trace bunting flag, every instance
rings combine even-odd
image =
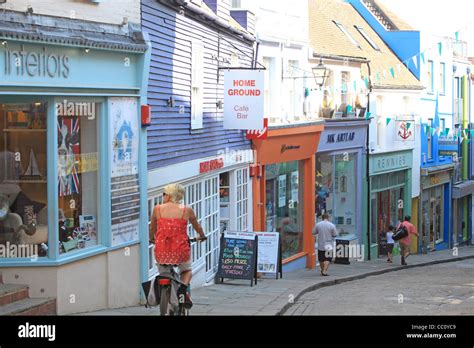
[[[364,81],[367,89],[368,87],[369,89],[369,80],[366,76],[364,79]]]
[[[365,117],[367,121],[370,117],[371,115],[371,112],[366,112],[366,117]]]
[[[455,33],[455,37],[456,41],[459,41],[459,31],[456,31]]]
[[[423,64],[425,64],[425,56],[423,51],[420,55],[422,60]]]
[[[352,106],[351,105],[347,105],[347,113],[351,112],[352,110]]]
[[[416,69],[418,69],[417,55],[416,57],[416,55],[412,57],[412,60],[414,64]]]
[[[355,92],[357,92],[357,82],[355,79],[353,83],[354,91]]]
[[[387,127],[390,122],[391,120],[392,119],[387,117],[386,120],[386,125]]]
[[[411,126],[411,123],[409,122],[406,123],[407,127],[407,130],[409,130]]]
[[[442,42],[439,42],[438,45],[439,54],[441,57],[442,53]]]
[[[386,70],[383,70],[383,76],[385,80],[387,78],[387,74]]]
[[[425,127],[425,133],[427,136],[430,132],[430,126],[429,125],[425,125],[424,129]]]
[[[392,76],[392,78],[395,78],[395,72],[393,67],[391,67],[390,70],[390,72]]]
[[[380,75],[377,71],[376,76],[377,82],[380,82]]]
[[[450,128],[446,128],[445,130],[446,136],[447,138],[450,132]]]

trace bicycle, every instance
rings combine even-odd
[[[187,285],[181,282],[180,277],[180,273],[176,269],[179,265],[160,265],[166,271],[160,273],[158,281],[159,285],[160,303],[160,315],[164,316],[168,315],[173,316],[185,316],[189,315],[189,309],[185,307],[187,289]],[[189,243],[198,242],[197,238],[188,239]],[[198,241],[203,241],[208,238],[201,239]]]

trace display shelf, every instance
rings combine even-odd
[[[39,129],[21,128],[9,128],[7,129],[3,129],[3,132],[13,133],[18,132],[24,133],[25,132],[30,132],[43,133],[47,131],[47,129]]]
[[[9,183],[13,184],[22,183],[47,183],[47,181],[45,180],[4,180],[4,183]]]

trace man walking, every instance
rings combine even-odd
[[[410,252],[409,252],[412,239],[412,235],[420,236],[419,235],[415,226],[410,222],[411,218],[410,216],[405,216],[404,221],[400,223],[397,229],[401,227],[402,225],[407,229],[408,233],[408,235],[404,238],[400,239],[399,244],[400,244],[401,264],[403,265],[407,265],[406,260],[407,257],[409,256]]]
[[[337,231],[335,225],[329,221],[329,215],[325,213],[322,216],[322,221],[316,224],[313,230],[313,235],[318,235],[318,259],[320,263],[321,273],[322,276],[328,276],[328,273],[327,273],[329,265],[332,259],[333,245],[333,240],[337,235]]]

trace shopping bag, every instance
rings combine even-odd
[[[146,302],[145,307],[151,307],[158,306],[160,301],[159,285],[158,278],[158,277],[153,278],[153,279],[146,282],[142,283],[142,287],[145,295]]]

